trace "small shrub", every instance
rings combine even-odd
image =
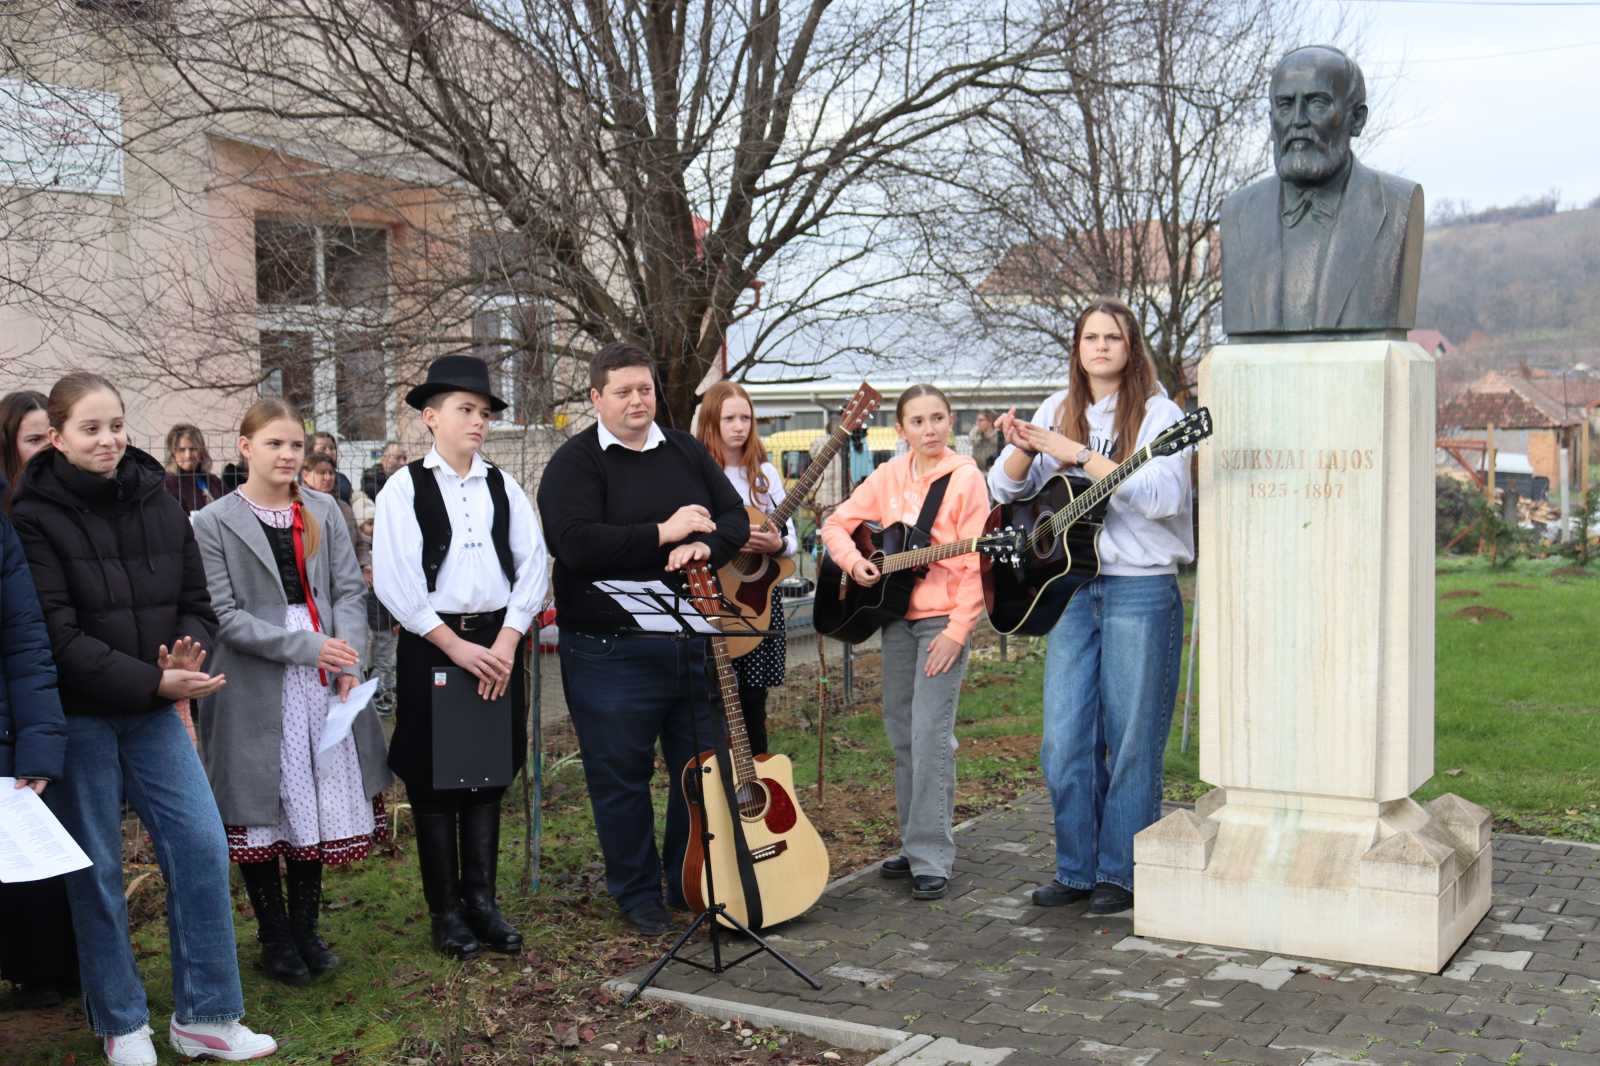
[[[1455,478],[1441,475],[1436,477],[1436,546],[1441,551],[1455,539],[1462,529],[1477,522],[1482,494],[1471,485]],[[1476,539],[1469,534],[1456,545],[1457,552],[1470,552],[1476,549]]]

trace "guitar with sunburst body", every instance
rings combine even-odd
[[[756,649],[763,636],[737,634],[752,629],[762,633],[770,627],[772,598],[778,585],[795,573],[795,560],[782,556],[742,551],[720,569],[717,576],[728,600],[738,607],[742,621],[730,619],[721,624],[730,631],[727,638],[730,655],[736,659]],[[764,528],[782,534],[790,518],[809,497],[853,431],[863,426],[881,401],[881,394],[864,381],[841,412],[839,427],[829,436],[771,515],[754,506],[746,507],[752,531]]]

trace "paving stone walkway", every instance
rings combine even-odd
[[[1495,837],[1494,908],[1441,976],[1324,963],[1133,937],[1131,915],[1094,919],[1080,905],[1044,911],[1029,904],[1027,891],[1049,875],[1054,861],[1047,799],[1040,794],[970,822],[957,836],[960,855],[950,897],[934,905],[911,900],[905,882],[884,881],[873,871],[836,883],[809,915],[782,928],[772,941],[824,984],[816,993],[767,958],[754,958],[719,977],[672,963],[657,980],[662,988],[952,1039],[974,1050],[971,1060],[1019,1066],[1095,1063],[1134,1066],[1234,1063],[1268,1066],[1342,1066],[1356,1063],[1455,1066],[1600,1066],[1600,846],[1506,835]]]

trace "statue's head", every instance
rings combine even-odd
[[[1269,101],[1275,165],[1280,179],[1299,185],[1319,185],[1340,172],[1351,154],[1351,139],[1360,135],[1367,118],[1364,77],[1358,65],[1341,51],[1331,46],[1306,46],[1288,53],[1275,67],[1270,82]]]

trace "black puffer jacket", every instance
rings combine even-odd
[[[65,728],[46,628],[21,544],[9,521],[0,513],[0,775],[58,780],[62,772],[66,741]]]
[[[32,459],[12,504],[12,519],[22,540],[50,634],[64,710],[69,714],[113,715],[151,711],[167,703],[156,694],[162,672],[156,664],[158,649],[188,635],[210,648],[218,624],[207,591],[204,567],[189,522],[177,501],[164,491],[162,466],[145,452],[130,446],[111,479],[80,471],[52,448]]]

